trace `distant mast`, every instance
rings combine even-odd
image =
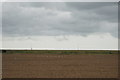
[[[31,41],[31,45],[30,49],[32,50],[32,43]]]
[[[32,50],[32,41],[30,44],[30,50]],[[32,40],[31,37],[29,37],[27,38],[31,41]]]
[[[77,42],[77,50],[79,50],[79,44]]]

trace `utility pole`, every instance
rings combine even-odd
[[[32,50],[32,42],[30,42],[30,50]],[[32,37],[28,37],[29,40],[32,41],[31,38]]]
[[[79,50],[79,43],[77,43],[77,50]]]
[[[32,41],[31,43],[31,51],[32,49]]]

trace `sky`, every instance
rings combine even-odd
[[[2,48],[6,48],[13,49],[13,48],[20,49],[22,48],[27,49],[31,48],[36,49],[87,49],[85,50],[92,49],[118,49],[118,3],[116,2],[3,2],[2,5]]]

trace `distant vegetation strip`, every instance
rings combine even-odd
[[[15,53],[13,54],[20,53],[28,53],[41,54],[116,54],[119,52],[116,50],[2,50],[3,55],[4,54],[8,53],[7,54]]]

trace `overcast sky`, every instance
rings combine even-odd
[[[118,3],[116,2],[4,2],[2,5],[2,26],[3,44],[3,48],[31,48],[29,47],[36,48],[51,48],[68,49],[66,48],[73,49],[118,49]]]

